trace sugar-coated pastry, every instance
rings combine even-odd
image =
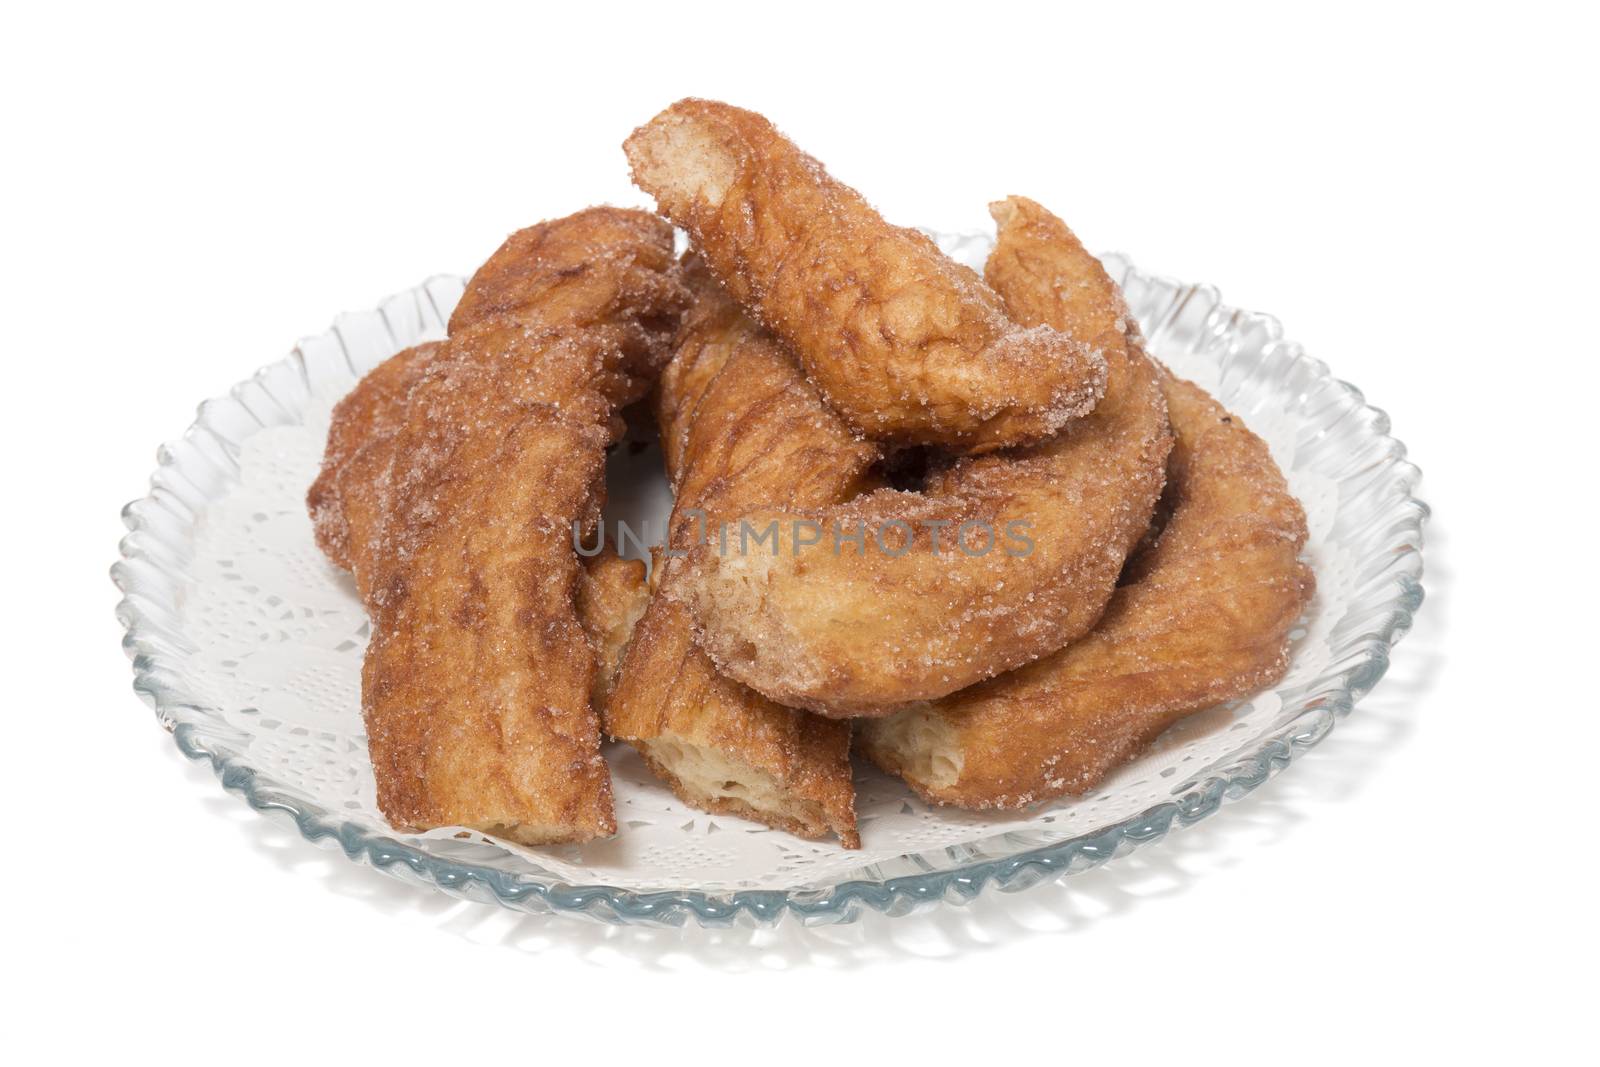
[[[669,353],[668,342],[685,301],[667,224],[643,212],[597,208],[514,234],[471,280],[443,343],[378,368],[380,386],[336,413],[327,465],[308,502],[333,559],[352,567],[373,625],[363,671],[363,707],[380,808],[396,828],[415,830],[459,825],[529,844],[586,840],[615,832],[609,775],[599,752],[599,723],[590,699],[596,664],[574,604],[579,577],[572,527],[596,522],[603,491],[604,450],[616,433],[615,409],[642,396]],[[366,440],[353,450],[347,444],[352,419],[364,423]]]
[[[702,623],[702,645],[725,673],[780,702],[838,716],[879,716],[911,702],[939,698],[1054,651],[1086,633],[1105,609],[1125,560],[1147,528],[1162,486],[1172,440],[1156,365],[1146,356],[1114,281],[1066,228],[1032,201],[1016,197],[991,206],[1001,234],[985,273],[1019,323],[1047,324],[1102,353],[1109,373],[1104,397],[1093,411],[1042,444],[964,459],[933,473],[918,492],[883,490],[825,508],[765,507],[739,517],[748,530],[775,532],[771,549],[743,539],[738,552],[709,546],[697,552],[685,591]],[[1036,279],[1054,279],[1047,291]]]
[[[637,184],[655,198],[662,213],[688,231],[695,246],[735,299],[792,348],[827,402],[861,433],[895,445],[933,444],[976,453],[1044,439],[1092,408],[1105,387],[1106,368],[1097,351],[1045,325],[1020,326],[1010,320],[1000,299],[972,270],[945,257],[923,233],[890,225],[856,192],[839,182],[758,114],[713,101],[689,99],[673,105],[631,135],[624,146]]]
[[[741,815],[809,838],[835,834],[848,847],[857,847],[848,726],[776,704],[721,675],[695,644],[690,614],[671,592],[681,578],[680,559],[662,557],[657,589],[629,644],[617,683],[604,709],[607,732],[634,745],[648,764],[685,802],[706,810]],[[658,390],[657,411],[676,500],[671,525],[676,552],[699,535],[712,540],[717,522],[757,499],[818,503],[846,499],[869,485],[878,449],[854,437],[847,426],[825,406],[781,344],[746,318],[703,269],[691,263],[684,272],[696,296]]]
[[[1298,556],[1308,537],[1305,517],[1263,441],[1201,389],[1163,371],[1161,381],[1176,442],[1170,457],[1159,528],[1133,560],[1099,623],[1082,639],[1025,667],[943,698],[864,724],[858,741],[866,755],[929,801],[969,808],[1019,809],[1047,799],[1091,791],[1115,768],[1138,755],[1178,718],[1275,683],[1287,670],[1289,637],[1314,593],[1313,572]],[[1054,248],[1071,249],[1070,234],[1046,214],[1003,220],[995,257],[1024,252],[1036,267],[996,281],[1019,316],[1052,315],[1072,276],[1045,269]]]

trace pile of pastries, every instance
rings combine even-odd
[[[603,739],[628,743],[686,804],[857,848],[852,752],[897,776],[929,803],[1012,810],[1088,791],[1180,717],[1273,684],[1287,669],[1289,637],[1313,594],[1304,515],[1262,441],[1207,394],[1150,358],[1114,282],[1057,217],[1021,196],[991,205],[999,236],[981,278],[915,231],[892,226],[759,115],[718,102],[683,100],[631,134],[624,146],[635,179],[661,213],[597,207],[516,232],[472,277],[441,341],[406,350],[376,368],[335,408],[322,469],[307,497],[319,546],[352,575],[372,621],[361,695],[381,811],[400,830],[463,827],[526,844],[585,841],[617,832]],[[622,408],[650,401],[675,497],[668,537],[650,565],[600,550],[605,454],[622,432]],[[675,255],[673,226],[688,233],[689,252]]]

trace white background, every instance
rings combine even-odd
[[[493,7],[308,7],[278,2],[256,11],[48,7],[8,13],[0,51],[6,396],[6,806],[3,1056],[156,1050],[163,1061],[498,1054],[519,1061],[854,1059],[858,1054],[1111,1062],[1520,1056],[1559,1061],[1593,1054],[1593,486],[1597,213],[1595,27],[1588,16],[1519,3],[1499,13],[1340,4],[1316,14],[1284,4],[1224,12],[1146,4],[1042,12],[990,2],[878,15],[864,3],[787,8],[587,5],[588,15]],[[897,221],[959,230],[985,224],[984,203],[1012,191],[1044,200],[1094,247],[1127,251],[1146,269],[1219,285],[1230,302],[1266,311],[1384,409],[1426,473],[1428,602],[1385,683],[1321,747],[1255,796],[1157,847],[1067,883],[922,918],[756,936],[616,930],[523,918],[393,884],[260,819],[180,757],[130,690],[108,578],[123,502],[142,493],[156,444],[183,431],[195,407],[331,320],[439,271],[470,271],[511,229],[600,200],[635,204],[618,143],[662,106],[690,93],[763,110]]]

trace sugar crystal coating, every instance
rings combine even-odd
[[[836,180],[758,114],[713,101],[691,99],[678,102],[635,132],[624,145],[637,185],[655,197],[662,213],[689,232],[696,248],[737,301],[792,348],[826,401],[864,435],[894,444],[937,444],[963,451],[982,452],[1043,439],[1092,408],[1103,392],[1107,370],[1099,354],[1042,324],[1022,329],[1012,322],[997,294],[974,271],[945,257],[922,233],[890,225],[856,192]]]
[[[702,644],[726,673],[778,701],[841,717],[884,715],[909,702],[937,698],[1050,653],[1087,632],[1108,602],[1125,559],[1145,531],[1161,490],[1171,439],[1157,369],[1129,330],[1121,295],[1098,262],[1061,226],[1048,264],[1057,282],[1044,292],[1034,278],[1040,267],[1015,240],[1000,243],[986,271],[1019,322],[1031,329],[1049,321],[1059,335],[1102,353],[1110,373],[1104,398],[1094,410],[1042,444],[959,460],[935,472],[918,493],[885,489],[829,508],[756,510],[741,517],[755,530],[777,523],[777,552],[696,552],[693,582],[683,587],[703,625]],[[1023,230],[1044,214],[1034,203],[1014,198],[993,207],[1004,231]],[[830,536],[804,544],[816,530],[869,530],[861,550]]]
[[[628,648],[616,686],[605,708],[606,730],[637,747],[649,765],[686,801],[704,809],[742,815],[806,837],[836,833],[847,847],[857,847],[848,726],[776,704],[721,674],[695,643],[691,616],[674,592],[685,576],[680,559],[661,558],[656,590]],[[869,484],[880,450],[857,437],[822,401],[782,344],[746,317],[693,258],[684,272],[696,298],[677,339],[675,356],[661,377],[656,404],[668,470],[674,486],[673,545],[682,546],[755,500],[790,500],[802,504],[847,500]]]
[[[573,602],[579,574],[571,528],[598,520],[605,448],[615,435],[614,409],[642,395],[667,355],[666,342],[687,297],[677,277],[670,228],[646,213],[600,208],[530,228],[513,235],[470,281],[443,343],[404,352],[369,375],[335,413],[323,470],[307,499],[320,539],[334,560],[351,568],[373,624],[363,671],[362,700],[380,807],[393,824],[406,830],[458,825],[530,843],[585,840],[614,832],[609,775],[600,754],[598,719],[589,701],[596,663]]]
[[[864,753],[929,801],[969,808],[1014,809],[1091,790],[1120,764],[1139,755],[1168,725],[1189,714],[1271,684],[1287,670],[1289,635],[1315,592],[1311,569],[1298,558],[1308,536],[1304,514],[1263,442],[1201,389],[1161,369],[1161,383],[1176,440],[1154,532],[1146,537],[1096,627],[1073,644],[1003,676],[865,724],[858,739]],[[1006,291],[1013,306],[1036,298],[1046,308],[1065,279],[1052,268],[1068,237],[1065,227],[1038,208],[1027,218],[1003,218],[995,255],[1016,254],[1034,261],[1037,289]]]

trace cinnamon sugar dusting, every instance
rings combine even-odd
[[[448,341],[397,356],[367,377],[335,413],[324,468],[308,500],[322,545],[353,571],[374,628],[363,672],[363,707],[382,811],[399,828],[463,825],[528,843],[584,840],[614,832],[610,788],[589,693],[596,666],[573,606],[578,569],[570,529],[597,516],[605,449],[613,437],[613,410],[643,393],[667,355],[667,340],[687,297],[676,273],[669,227],[643,212],[594,209],[515,233],[473,278],[450,323]]]

